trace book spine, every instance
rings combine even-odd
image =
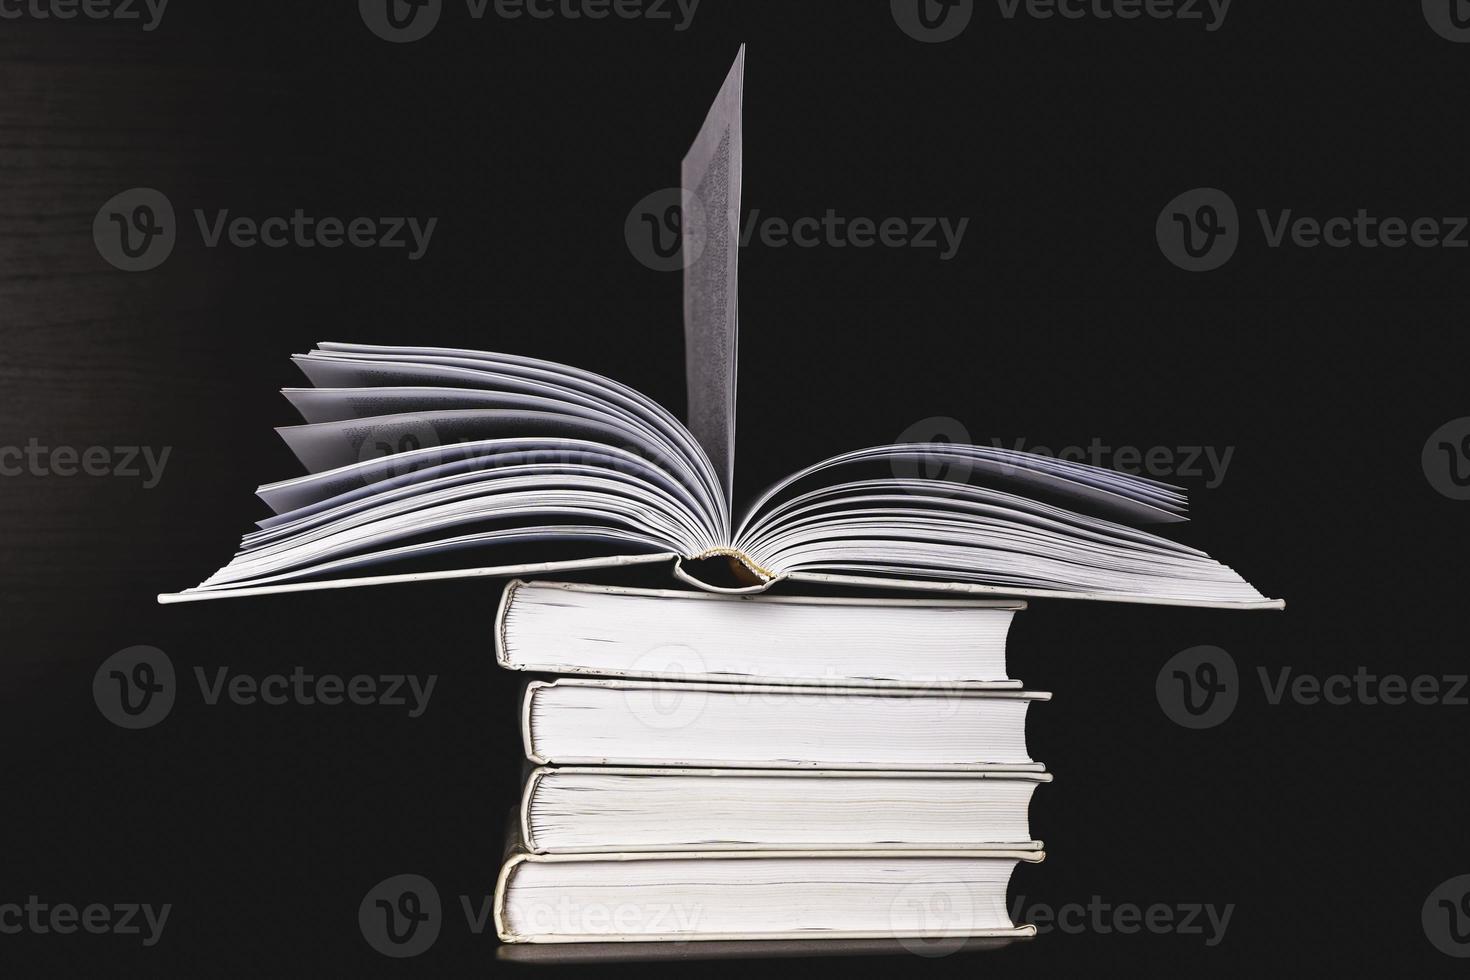
[[[520,943],[534,940],[512,933],[508,928],[504,917],[506,896],[517,869],[529,856],[525,853],[518,853],[510,856],[501,867],[493,897],[492,914],[497,934],[500,940],[505,943]]]
[[[534,797],[542,778],[552,771],[544,767],[538,767],[527,778],[519,809],[520,837],[525,849],[534,853],[540,853],[544,850],[535,842],[534,829],[531,820],[531,810]]]
[[[536,748],[532,721],[533,709],[537,691],[550,685],[543,681],[531,681],[526,686],[522,700],[522,740],[527,759],[539,766],[545,766],[550,760],[540,756]]]
[[[527,584],[523,579],[513,579],[505,585],[497,610],[494,622],[494,639],[497,663],[503,668],[512,669],[509,660],[508,638],[506,625],[509,613],[518,590]]]

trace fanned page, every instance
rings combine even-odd
[[[295,361],[315,387],[286,391],[306,422],[279,430],[309,473],[257,490],[274,514],[245,536],[234,559],[199,586],[161,599],[171,601],[472,576],[512,576],[735,552],[764,579],[758,589],[784,578],[882,587],[1252,608],[1277,605],[1208,555],[1130,525],[1183,521],[1185,500],[1178,488],[1081,464],[997,448],[943,444],[876,447],[837,456],[794,474],[754,501],[740,525],[734,526],[715,467],[686,427],[656,403],[626,386],[576,368],[519,356],[450,349],[324,344]],[[917,463],[936,464],[948,479],[895,476]]]
[[[684,312],[689,429],[708,455],[725,488],[728,507],[733,487],[738,343],[738,237],[743,165],[742,107],[745,53],[743,46],[682,165]]]

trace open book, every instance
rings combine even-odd
[[[1134,526],[1183,521],[1186,501],[1181,488],[1096,467],[1003,449],[945,443],[884,446],[843,453],[788,476],[736,512],[732,499],[736,397],[738,233],[742,166],[743,48],[682,166],[688,424],[626,385],[577,368],[517,355],[468,350],[324,343],[294,360],[313,386],[283,392],[307,423],[279,430],[309,474],[258,488],[274,516],[260,522],[231,562],[194,589],[159,597],[163,602],[456,577],[521,575],[672,560],[677,576],[713,592],[759,592],[780,581],[1243,608],[1281,607],[1210,556]]]

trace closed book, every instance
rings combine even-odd
[[[1015,937],[1034,935],[1035,926],[1013,924],[1005,901],[1009,880],[1016,864],[1041,862],[1043,851],[939,850],[912,852],[712,852],[563,855],[513,854],[501,869],[492,910],[498,934],[507,943],[643,942],[808,939],[912,939]]]
[[[567,678],[529,683],[523,701],[523,739],[528,759],[542,765],[592,765],[885,770],[1045,770],[1027,754],[1025,731],[1026,710],[1033,701],[1049,699],[1051,694],[1025,691],[913,690],[725,684]]]
[[[525,849],[535,853],[593,853],[646,851],[916,849],[1001,847],[1008,850],[1041,850],[1043,843],[1032,839],[1027,811],[1034,789],[1052,778],[1048,773],[945,773],[830,770],[773,770],[588,767],[540,768],[529,775],[517,817]]]
[[[1018,688],[1021,683],[1007,677],[1005,646],[1013,616],[1026,606],[1020,601],[819,597],[730,596],[715,593],[514,580],[505,588],[496,621],[497,661],[511,670],[637,678],[863,686]]]

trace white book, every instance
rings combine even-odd
[[[1025,715],[1032,701],[1049,699],[1051,694],[1020,691],[917,691],[890,689],[717,684],[566,678],[551,682],[531,681],[523,701],[522,732],[527,758],[541,765],[592,765],[879,770],[1044,771],[1026,752]]]
[[[742,49],[683,163],[684,327],[689,409],[686,423],[636,389],[580,368],[509,353],[452,348],[325,343],[293,359],[312,385],[283,392],[306,423],[277,430],[309,473],[258,487],[258,494],[274,513],[243,538],[236,556],[198,586],[158,598],[170,602],[480,576],[501,577],[669,561],[678,577],[710,591],[759,592],[779,582],[1238,608],[1279,608],[1234,571],[1200,551],[1134,526],[1183,521],[1187,498],[1180,487],[1084,464],[995,447],[934,442],[870,447],[835,455],[792,474],[738,509],[733,499],[738,331],[738,278],[744,53]],[[660,345],[629,337],[656,355]]]
[[[653,679],[936,688],[1018,688],[1021,683],[1007,677],[1005,643],[1014,614],[1025,607],[1020,601],[729,596],[710,593],[514,580],[506,586],[496,620],[496,650],[499,664],[511,670]]]
[[[1042,861],[1044,852],[995,850],[953,851],[800,852],[777,854],[766,852],[652,853],[605,855],[513,855],[502,868],[492,909],[498,934],[507,943],[758,940],[1004,937],[1035,935],[1035,926],[1013,924],[1005,901],[1009,880],[1017,863]]]
[[[1032,839],[1027,811],[1035,787],[1052,779],[1048,773],[952,773],[586,767],[540,768],[529,775],[519,811],[520,838],[531,853],[588,853],[657,851],[915,849],[1000,847],[1009,850],[1042,850],[1042,843]]]

